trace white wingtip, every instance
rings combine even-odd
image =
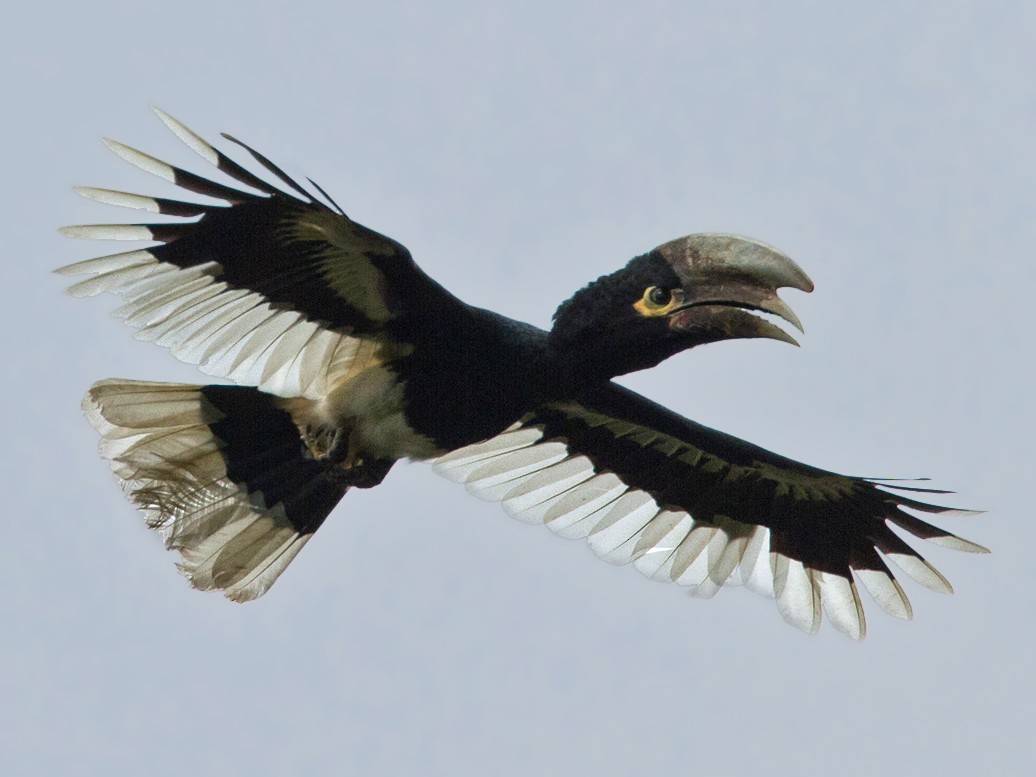
[[[928,537],[927,540],[940,546],[959,551],[975,553],[990,553],[989,549],[983,546],[965,539],[952,535]]]
[[[145,171],[170,182],[175,183],[175,170],[169,165],[151,156],[111,139],[104,138],[103,142],[110,150],[125,161]]]
[[[100,224],[96,225],[75,225],[59,228],[60,233],[67,237],[79,239],[122,240],[153,240],[153,235],[150,229],[144,225],[124,224]]]
[[[154,198],[130,193],[93,187],[78,187],[73,187],[74,192],[87,199],[105,204],[158,213],[160,209],[158,203]]]
[[[211,164],[218,166],[219,159],[216,150],[211,145],[181,122],[157,107],[152,107],[153,111],[166,127],[171,131],[188,147]]]
[[[946,578],[927,561],[914,555],[895,553],[888,553],[888,557],[915,581],[936,592],[947,594],[953,594],[953,587]]]
[[[897,580],[884,570],[856,569],[854,573],[872,597],[887,614],[903,620],[910,620],[913,616],[912,607],[906,594]]]

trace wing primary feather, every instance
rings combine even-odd
[[[821,620],[821,598],[818,579],[819,573],[804,566],[799,560],[785,558],[782,554],[771,553],[771,559],[774,566],[775,587],[778,609],[785,621],[806,633],[813,634],[818,630]]]
[[[866,620],[862,604],[854,581],[839,574],[820,572],[820,587],[823,610],[834,627],[851,638],[858,641],[864,639],[866,632]]]
[[[901,506],[927,513],[934,514],[952,515],[964,517],[978,515],[984,512],[980,510],[965,509],[931,504],[915,500],[901,495],[894,495],[896,502]]]
[[[168,199],[94,187],[77,187],[72,190],[81,196],[87,199],[105,204],[181,217],[192,217],[204,214],[210,208],[223,206],[206,206],[201,204]]]
[[[852,563],[854,573],[878,605],[888,614],[899,619],[910,620],[913,616],[911,604],[904,590],[891,571],[872,546],[866,550],[858,549]]]
[[[920,556],[912,553],[903,553],[887,552],[887,556],[908,575],[915,581],[936,592],[947,594],[953,594],[952,584],[926,560]]]
[[[223,200],[238,205],[250,199],[255,199],[255,195],[220,184],[164,162],[119,142],[104,138],[105,145],[115,154],[126,161],[143,170],[166,180],[189,191]]]
[[[153,254],[146,250],[139,249],[88,259],[58,268],[54,272],[60,275],[98,274],[104,274],[138,264],[153,263],[157,261]]]
[[[164,274],[161,267],[153,263],[145,262],[94,276],[69,287],[68,292],[72,297],[82,297],[93,296],[102,292],[113,290],[126,283],[144,279],[156,274]]]
[[[194,152],[213,165],[218,166],[219,160],[219,153],[206,141],[175,118],[157,107],[152,107],[153,111],[166,127]]]
[[[893,489],[899,491],[904,491],[922,493],[941,494],[946,495],[956,493],[950,490],[911,486],[897,485],[893,479],[863,478],[868,482],[885,489]]]
[[[223,137],[241,147],[249,153],[254,159],[302,197],[307,202],[314,202],[312,195],[308,192],[289,176],[279,167],[260,153],[234,137],[227,133],[221,133]]]
[[[280,193],[276,188],[227,157],[201,137],[172,116],[157,108],[152,108],[156,115],[183,143],[200,156],[226,174],[239,182],[271,195]]]
[[[915,581],[935,591],[943,593],[952,593],[952,587],[945,577],[940,573],[915,550],[898,535],[889,530],[873,540],[876,548],[892,560]]]
[[[66,237],[77,239],[120,240],[150,241],[156,239],[149,225],[139,224],[90,224],[88,225],[74,225],[59,228],[59,232]]]
[[[307,177],[307,181],[328,201],[336,212],[343,217],[348,218],[344,211],[332,197],[316,182],[312,179]]]
[[[987,548],[953,534],[902,511],[897,510],[888,517],[891,522],[913,535],[939,545],[960,551],[978,553],[990,553]]]

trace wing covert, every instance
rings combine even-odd
[[[783,619],[809,634],[818,630],[823,611],[837,629],[855,639],[862,639],[867,628],[857,582],[862,583],[885,612],[902,619],[913,616],[909,599],[884,557],[916,581],[939,592],[953,592],[945,578],[888,525],[957,550],[982,552],[986,550],[905,512],[903,508],[932,513],[967,512],[928,504],[887,490],[890,484],[836,474],[804,465],[688,420],[613,383],[578,400],[546,404],[501,435],[440,457],[434,469],[483,498],[499,500],[512,516],[531,523],[543,523],[563,537],[584,537],[599,556],[615,564],[631,563],[647,577],[688,586],[696,596],[711,597],[725,583],[738,583],[775,598]],[[911,487],[911,491],[945,493]]]

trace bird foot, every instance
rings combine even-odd
[[[340,427],[321,426],[317,427],[307,426],[302,438],[307,450],[307,454],[312,459],[337,463],[344,461],[348,456],[348,437]]]

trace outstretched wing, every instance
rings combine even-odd
[[[121,294],[126,302],[116,313],[139,330],[138,337],[168,347],[180,360],[199,365],[203,372],[284,396],[322,397],[355,367],[393,359],[406,344],[394,342],[385,334],[400,315],[417,313],[415,306],[431,308],[449,295],[418,268],[404,246],[349,219],[332,201],[322,202],[261,155],[232,138],[286,188],[279,188],[242,167],[169,115],[157,110],[158,117],[190,148],[235,181],[255,191],[247,191],[208,180],[113,141],[105,142],[121,158],[186,190],[223,201],[217,204],[187,202],[93,188],[76,189],[84,197],[104,203],[197,220],[160,223],[72,226],[61,231],[76,238],[158,241],[159,245],[83,261],[58,270],[63,274],[91,274],[90,278],[70,287],[71,294],[85,296],[107,291]]]
[[[577,401],[547,404],[501,435],[438,458],[434,469],[483,498],[501,501],[510,515],[529,523],[544,523],[562,537],[584,537],[599,556],[615,564],[631,563],[646,576],[691,587],[696,595],[710,597],[725,583],[738,582],[775,598],[782,617],[800,630],[815,633],[824,610],[835,627],[856,640],[865,635],[865,615],[855,581],[859,580],[886,612],[901,619],[913,616],[908,597],[881,556],[889,558],[910,577],[935,591],[953,592],[945,577],[889,527],[890,523],[913,535],[959,550],[984,553],[985,549],[906,513],[903,508],[930,513],[964,512],[925,503],[887,490],[895,486],[815,469],[688,420],[614,383]],[[943,493],[926,489],[897,487],[901,490]]]

